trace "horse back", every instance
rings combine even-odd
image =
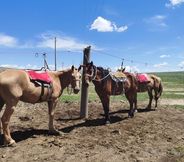
[[[21,97],[25,88],[28,87],[28,77],[24,71],[22,70],[10,69],[8,69],[0,73],[0,96],[4,98],[7,102],[13,98],[15,99]]]
[[[159,86],[161,83],[161,78],[158,77],[158,76],[151,74],[150,77],[154,82],[154,86],[156,87],[160,87]]]
[[[1,73],[0,74],[0,82],[1,86],[3,85],[7,85],[12,86],[17,85],[17,84],[21,86],[27,86],[27,84],[26,84],[29,78],[28,77],[25,71],[23,70],[12,69],[8,69],[6,70]]]

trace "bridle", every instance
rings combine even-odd
[[[71,95],[73,91],[71,91],[75,89],[74,87],[73,89],[71,82],[67,87],[67,92],[70,96]],[[78,82],[79,82],[79,86],[80,88],[80,83],[81,79],[76,79],[73,81]]]
[[[92,65],[93,71],[92,69],[92,74],[88,76],[92,78],[91,80],[94,81],[100,82],[104,80],[109,76],[112,74],[110,72],[102,78],[97,80],[98,79],[95,79],[97,75],[97,69],[99,68],[94,65]]]

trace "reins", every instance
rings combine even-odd
[[[100,79],[99,80],[95,79],[97,75],[97,67],[93,65],[93,68],[95,72],[95,74],[92,79],[94,81],[98,81],[99,82],[104,80],[110,75],[111,75],[110,71],[107,75]]]

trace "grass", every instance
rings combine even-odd
[[[173,105],[174,108],[179,109],[184,109],[184,105]]]
[[[184,99],[184,72],[165,72],[161,73],[153,73],[158,76],[162,79],[164,90],[162,96],[163,99]],[[64,102],[80,102],[80,93],[76,95],[72,94],[73,95],[68,95],[66,91],[63,92],[65,93],[61,96],[61,100]],[[89,101],[100,101],[94,89],[94,85],[91,83],[89,87],[89,97],[88,95]],[[144,101],[149,99],[147,92],[143,93],[138,93],[138,101]],[[111,96],[111,102],[116,102],[122,100],[126,100],[125,96],[124,95],[121,95],[117,96]]]

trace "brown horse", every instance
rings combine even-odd
[[[147,74],[148,78],[148,82],[145,82],[141,83],[138,81],[137,80],[138,86],[138,92],[146,92],[147,90],[149,97],[149,102],[147,106],[147,109],[151,109],[151,108],[153,97],[154,96],[155,104],[155,108],[157,108],[157,102],[161,95],[163,90],[162,82],[160,78],[155,75],[149,74]],[[153,93],[154,90],[154,94]]]
[[[102,103],[103,108],[105,116],[105,122],[108,123],[110,122],[109,109],[110,96],[113,95],[120,95],[124,93],[129,102],[130,106],[130,110],[128,114],[130,118],[134,116],[134,112],[136,108],[137,104],[137,92],[135,83],[134,78],[131,74],[126,76],[122,81],[117,81],[117,78],[115,79],[114,80],[112,76],[110,71],[109,73],[109,70],[104,69],[101,67],[97,67],[91,62],[84,66],[84,68],[86,72],[85,79],[87,84],[89,84],[90,81],[92,81],[95,87],[95,90],[99,97]]]
[[[140,81],[138,76],[140,75],[138,74],[130,73],[129,72],[125,72],[125,67],[123,70],[119,69],[117,70],[120,72],[124,73],[126,75],[130,75],[134,76],[136,83],[137,87],[137,92],[139,93],[144,92],[148,92],[149,98],[149,102],[146,108],[149,109],[151,109],[152,101],[154,96],[155,102],[155,108],[157,108],[157,102],[160,97],[161,96],[163,91],[163,87],[162,83],[161,78],[157,77],[156,75],[150,74],[144,74],[142,75],[146,75],[147,81],[142,82]],[[154,95],[153,93],[154,90]]]
[[[25,70],[18,70],[12,69],[6,70],[0,73],[0,111],[1,111],[4,104],[6,104],[6,107],[2,116],[2,125],[4,137],[4,144],[8,146],[15,144],[15,142],[12,138],[10,134],[9,125],[10,119],[19,100],[20,101],[27,102],[32,104],[45,101],[48,102],[49,124],[48,123],[49,129],[49,133],[54,134],[59,134],[59,131],[56,130],[53,123],[55,108],[60,96],[63,92],[64,88],[65,89],[70,83],[74,91],[74,93],[78,93],[80,89],[80,76],[81,76],[78,70],[72,66],[72,68],[67,70],[59,71],[48,71],[48,75],[52,81],[51,84],[52,84],[52,88],[50,89],[46,87],[39,86],[31,81],[28,74]],[[41,98],[40,94],[42,94]],[[44,89],[44,94],[43,92]]]

